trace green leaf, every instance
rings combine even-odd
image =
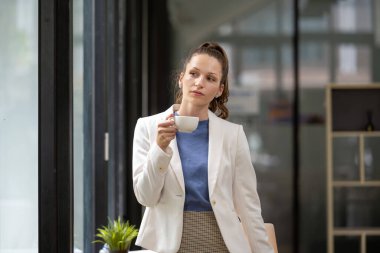
[[[109,245],[110,250],[121,250],[128,249],[133,239],[137,237],[138,233],[138,229],[136,229],[134,225],[130,225],[128,221],[123,222],[120,216],[118,219],[112,221],[109,217],[107,226],[103,226],[97,229],[98,233],[96,235],[100,240],[93,241],[93,243],[105,243]]]

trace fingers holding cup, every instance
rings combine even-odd
[[[177,130],[173,118],[174,114],[171,114],[167,116],[165,121],[159,123],[157,129],[157,136],[156,141],[159,147],[163,150],[165,150],[173,139],[175,138]]]

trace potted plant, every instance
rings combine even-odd
[[[129,248],[133,239],[137,237],[138,233],[138,229],[134,225],[130,225],[128,221],[123,222],[119,216],[118,219],[113,221],[109,220],[107,226],[103,226],[97,229],[99,231],[95,236],[99,239],[94,241],[94,243],[102,243],[107,245],[111,253],[125,253],[129,251]]]

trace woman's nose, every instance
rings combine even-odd
[[[195,86],[199,86],[203,87],[203,77],[200,76],[200,77],[195,80]]]

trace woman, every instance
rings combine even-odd
[[[252,166],[248,144],[242,126],[223,120],[228,117],[228,110],[225,105],[228,99],[228,59],[222,47],[215,43],[204,43],[190,53],[178,78],[179,89],[176,95],[176,103],[163,113],[139,119],[135,129],[133,149],[133,176],[134,190],[138,201],[146,207],[136,244],[157,252],[197,252],[270,253],[274,250],[269,244],[262,217],[260,203],[256,188],[256,176]],[[174,115],[200,117],[197,129],[191,133],[179,133],[173,120]]]

